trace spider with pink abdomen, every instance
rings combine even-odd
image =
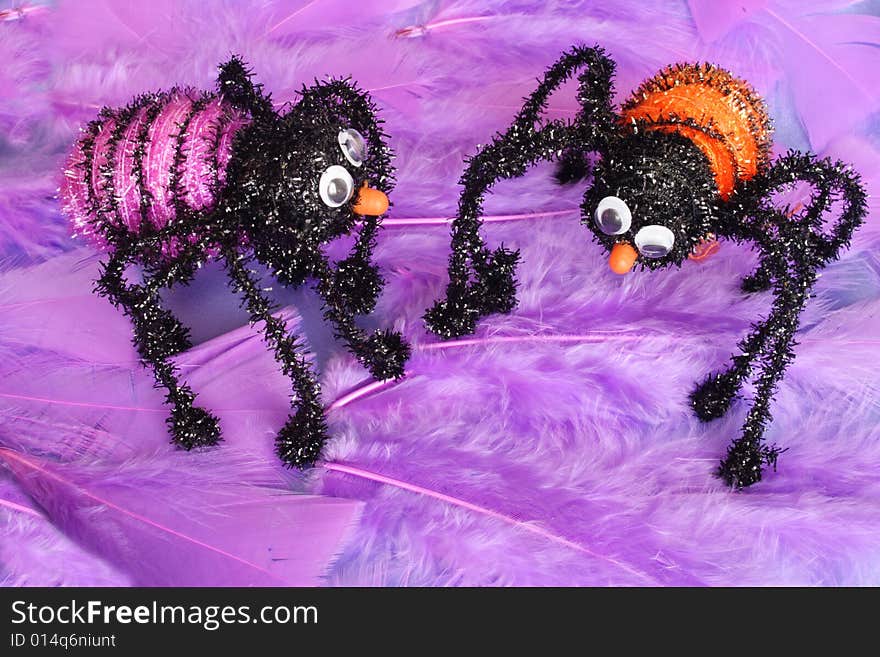
[[[288,465],[305,466],[319,458],[327,431],[317,381],[294,336],[290,335],[248,263],[261,263],[284,285],[299,286],[312,277],[324,302],[324,314],[361,363],[378,379],[401,377],[410,349],[399,333],[379,330],[369,335],[355,324],[355,315],[372,312],[384,282],[371,257],[380,217],[387,211],[394,175],[384,133],[370,98],[349,80],[334,80],[303,88],[299,100],[283,113],[275,112],[269,95],[253,82],[241,59],[235,57],[221,66],[216,94],[180,89],[140,96],[123,109],[105,109],[85,130],[68,162],[62,189],[64,207],[78,232],[91,238],[109,253],[96,289],[129,316],[134,328],[134,343],[144,364],[151,366],[171,408],[168,424],[174,443],[186,449],[215,443],[221,438],[217,417],[194,404],[196,395],[180,378],[171,357],[190,346],[189,331],[161,304],[160,290],[190,281],[204,261],[221,260],[253,323],[262,322],[264,337],[293,386],[295,410],[275,439],[279,456]],[[332,266],[322,248],[329,242],[353,233],[361,225],[350,255]],[[129,282],[126,273],[132,264],[142,269],[142,282]]]

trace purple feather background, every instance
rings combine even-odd
[[[768,0],[739,1],[455,2],[380,1],[124,2],[84,0],[53,3],[0,2],[0,335],[0,582],[8,585],[209,584],[454,585],[880,585],[880,224],[877,220],[880,179],[880,5],[875,2]],[[287,384],[216,267],[208,265],[191,286],[166,296],[200,344],[178,358],[186,377],[223,422],[223,447],[195,455],[168,447],[160,394],[135,359],[126,320],[90,292],[100,254],[70,238],[55,195],[63,159],[79,128],[104,104],[117,105],[139,92],[182,84],[212,87],[217,64],[234,52],[243,55],[280,104],[304,81],[329,74],[353,76],[379,103],[396,151],[399,181],[376,253],[389,282],[371,323],[402,328],[415,347],[404,381],[377,385],[331,337],[312,293],[275,289],[291,327],[305,334],[320,371],[333,436],[323,465],[304,475],[282,469],[272,454],[272,436],[287,414]],[[572,43],[603,44],[618,62],[618,100],[653,72],[673,61],[710,60],[748,79],[766,97],[777,126],[776,150],[796,147],[851,161],[862,173],[871,195],[869,218],[846,253],[824,271],[798,337],[797,357],[778,392],[768,439],[788,449],[762,483],[735,495],[710,475],[744,417],[741,403],[724,419],[704,426],[690,414],[685,398],[694,381],[725,362],[741,335],[768,310],[767,295],[742,296],[737,281],[755,262],[753,254],[726,242],[712,258],[674,270],[615,277],[579,223],[580,189],[557,189],[546,165],[497,186],[487,205],[489,241],[522,249],[520,306],[512,315],[488,317],[472,338],[441,344],[425,333],[419,316],[444,289],[449,217],[455,208],[463,159],[508,123],[544,68]],[[574,93],[570,86],[554,96],[549,112],[555,117],[574,116]]]

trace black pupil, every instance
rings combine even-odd
[[[344,203],[348,194],[348,187],[345,180],[341,178],[330,179],[327,190],[327,195],[330,200],[335,203]]]
[[[356,162],[362,162],[365,154],[365,144],[356,135],[349,133],[346,137],[344,146],[350,158]]]
[[[645,257],[654,258],[665,256],[669,250],[665,246],[653,244],[644,244],[640,250]]]
[[[613,234],[619,232],[624,224],[619,213],[614,208],[607,208],[600,214],[600,224],[604,232]]]

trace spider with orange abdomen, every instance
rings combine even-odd
[[[779,449],[764,444],[773,393],[793,355],[794,334],[820,269],[838,256],[866,215],[866,196],[858,175],[845,164],[793,151],[771,163],[771,125],[763,102],[745,82],[710,64],[670,66],[640,86],[617,113],[612,109],[614,62],[598,47],[574,47],[551,66],[509,127],[470,159],[460,182],[463,187],[453,228],[447,294],[426,313],[427,327],[444,339],[471,333],[481,315],[510,312],[516,304],[515,271],[520,254],[504,247],[489,251],[480,233],[483,197],[497,180],[518,177],[539,160],[558,160],[557,179],[567,185],[588,178],[581,214],[595,241],[609,252],[609,267],[620,275],[639,267],[651,270],[681,264],[711,235],[756,246],[760,266],[741,282],[745,293],[771,289],[774,297],[770,314],[743,338],[727,370],[710,374],[690,394],[690,404],[699,418],[707,422],[725,414],[747,380],[755,381],[754,397],[740,436],[732,442],[717,472],[730,486],[746,487],[760,480],[766,463],[775,467]],[[583,67],[578,77],[579,112],[573,121],[541,120],[550,94]],[[813,191],[800,212],[777,206],[775,195],[803,182]]]

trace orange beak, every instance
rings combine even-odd
[[[609,258],[609,265],[614,273],[622,275],[628,273],[632,268],[637,260],[638,254],[636,250],[627,242],[619,242],[613,247]]]
[[[356,214],[368,216],[379,216],[385,213],[389,206],[389,199],[382,191],[370,188],[366,181],[359,191],[358,199],[352,209]]]

